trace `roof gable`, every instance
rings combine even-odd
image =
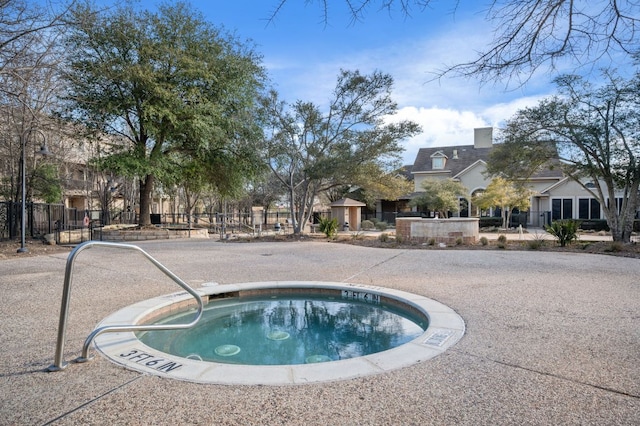
[[[466,168],[461,171],[454,176],[454,178],[458,178],[476,168],[481,166],[485,168],[486,170],[486,162],[483,160],[479,159]]]
[[[423,173],[427,173],[436,171],[449,173],[454,176],[457,175],[479,160],[486,161],[492,148],[476,148],[472,145],[462,145],[460,146],[421,148],[419,151],[414,162],[412,173],[416,174]],[[433,169],[431,159],[435,157],[443,157],[448,158],[443,169]]]

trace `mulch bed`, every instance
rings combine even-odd
[[[542,243],[538,241],[509,241],[502,246],[496,241],[489,241],[486,246],[479,243],[471,245],[456,245],[441,247],[437,244],[430,245],[425,243],[397,242],[393,237],[383,241],[377,237],[356,236],[358,237],[340,235],[336,239],[330,240],[324,236],[319,234],[296,236],[292,234],[285,235],[266,235],[254,238],[233,238],[226,241],[230,243],[255,242],[280,242],[313,241],[355,245],[367,247],[380,248],[434,250],[482,250],[505,251],[523,251],[570,252],[610,255],[624,257],[636,258],[640,259],[640,243],[620,244],[609,241],[605,242],[581,241],[575,242],[565,247],[560,247],[556,242],[547,240]]]

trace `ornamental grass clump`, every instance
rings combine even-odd
[[[532,250],[538,250],[544,247],[544,240],[537,240],[533,239],[535,240],[529,240],[527,243],[527,247]]]
[[[623,251],[624,247],[623,243],[622,243],[618,241],[613,241],[608,247],[603,250],[606,252],[611,253],[611,252],[615,253]]]
[[[579,225],[579,222],[571,219],[565,220],[560,220],[552,222],[551,225],[545,226],[545,230],[556,238],[560,246],[564,247],[569,244],[578,239],[578,235],[577,233]]]
[[[537,232],[533,234],[533,238],[527,242],[527,247],[532,250],[537,250],[543,248],[545,245],[544,234]]]

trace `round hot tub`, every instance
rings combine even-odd
[[[137,336],[144,344],[163,352],[178,356],[212,362],[252,365],[289,365],[335,361],[369,355],[391,349],[411,341],[423,334],[428,325],[428,317],[414,309],[403,309],[403,305],[374,294],[363,292],[363,296],[346,290],[326,290],[319,292],[311,290],[302,293],[279,291],[276,295],[269,289],[263,294],[240,297],[232,296],[210,300],[204,310],[202,317],[196,325],[186,330],[163,330],[139,332]],[[194,314],[188,309],[154,322],[158,324],[172,324],[187,323]]]
[[[111,360],[130,369],[177,379],[207,383],[242,384],[292,384],[345,379],[379,373],[408,366],[436,356],[457,342],[464,333],[464,322],[454,311],[438,302],[418,295],[379,287],[323,282],[265,282],[227,285],[207,285],[198,291],[206,305],[203,316],[195,326],[185,330],[109,333],[99,335],[95,341],[96,348]],[[195,301],[184,291],[145,301],[121,310],[104,320],[99,326],[119,324],[189,323],[195,309]]]

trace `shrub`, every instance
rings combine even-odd
[[[594,219],[589,220],[583,220],[579,222],[579,228],[585,231],[592,231],[596,232],[605,231],[609,231],[609,227],[607,221],[603,219],[598,220]]]
[[[489,242],[487,238],[483,236],[483,237],[480,238],[480,242],[482,246],[487,246]]]
[[[529,241],[527,243],[528,248],[534,250],[536,250],[541,248],[546,245],[545,244],[544,234],[536,231],[536,232],[532,234],[533,238]]]
[[[428,240],[428,245],[433,246],[435,245],[436,241],[434,238],[432,238]]]
[[[578,221],[568,219],[566,220],[560,220],[552,222],[551,225],[545,226],[545,230],[556,238],[561,247],[565,247],[567,244],[577,240],[578,236],[577,234],[578,228]]]
[[[498,228],[502,227],[502,218],[500,217],[481,217],[479,220],[479,227],[482,228],[489,228],[491,227]]]
[[[507,246],[507,237],[504,235],[502,234],[498,236],[497,243],[497,247],[503,249],[505,249]]]
[[[337,232],[338,227],[338,223],[337,218],[330,219],[325,217],[320,219],[318,226],[319,230],[323,233],[329,238],[333,239]]]
[[[361,232],[353,232],[352,234],[351,232],[351,237],[353,240],[357,240],[362,239],[363,236]]]
[[[458,246],[463,244],[463,239],[459,237],[459,238],[456,239],[455,244],[458,245]]]
[[[532,239],[534,240],[529,240],[527,243],[528,248],[532,250],[537,250],[543,247],[545,244],[544,240],[540,239]]]
[[[366,230],[371,230],[375,229],[375,225],[373,221],[369,220],[363,220],[361,224],[361,229]]]
[[[380,221],[375,224],[376,229],[380,230],[378,231],[383,231],[387,229],[388,227],[388,226],[387,222],[384,222]]]
[[[614,241],[603,251],[608,252],[618,252],[622,251],[624,247],[622,243],[619,241]]]
[[[381,242],[387,242],[389,239],[389,234],[385,233],[383,233],[378,236],[380,237],[378,237]]]

